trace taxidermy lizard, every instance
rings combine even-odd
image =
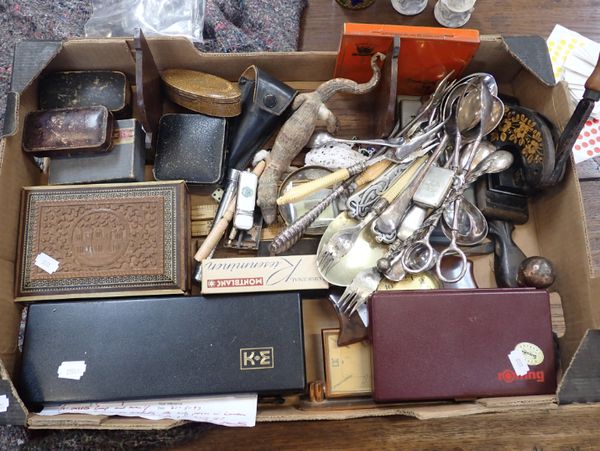
[[[372,77],[368,82],[360,84],[350,79],[336,78],[323,83],[314,92],[297,94],[292,105],[294,112],[282,127],[277,136],[270,154],[267,158],[267,166],[259,180],[258,195],[258,202],[264,219],[267,224],[273,223],[276,217],[276,211],[277,183],[290,165],[294,157],[306,146],[314,131],[318,120],[324,121],[329,133],[335,133],[338,124],[335,116],[324,104],[335,94],[339,92],[358,94],[364,94],[369,92],[376,86],[380,79],[380,69],[376,60],[383,60],[386,56],[377,52],[371,59]]]

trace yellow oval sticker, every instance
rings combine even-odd
[[[541,348],[536,345],[532,343],[526,342],[522,342],[517,344],[515,348],[521,351],[526,360],[527,364],[533,366],[541,364],[544,360],[544,354]]]

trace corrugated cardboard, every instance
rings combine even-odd
[[[0,203],[3,207],[3,226],[0,232],[0,362],[13,374],[18,357],[17,344],[20,310],[14,303],[12,285],[16,250],[20,187],[44,183],[44,177],[33,162],[20,151],[23,119],[26,113],[37,108],[37,76],[44,65],[47,71],[105,69],[120,70],[133,80],[135,70],[131,40],[115,38],[111,39],[77,39],[65,41],[60,49],[53,42],[47,52],[30,53],[31,62],[45,58],[44,64],[33,64],[31,73],[18,75],[17,93],[10,93],[6,132],[10,133],[0,141]],[[600,327],[600,281],[591,269],[581,194],[574,172],[570,168],[562,185],[538,197],[531,205],[532,219],[516,231],[514,239],[528,255],[542,255],[554,261],[558,275],[555,287],[562,295],[567,332],[560,343],[562,361],[566,367],[588,329]],[[148,39],[158,69],[181,68],[203,71],[234,81],[250,64],[255,64],[284,81],[303,90],[312,89],[333,75],[336,53],[330,52],[232,54],[200,54],[187,40],[172,38]],[[480,47],[467,72],[487,71],[495,75],[503,93],[517,96],[523,105],[538,110],[563,127],[570,114],[568,96],[564,85],[551,86],[534,74],[534,69],[525,67],[526,60],[512,53],[509,45],[498,36],[482,36]],[[545,410],[557,408],[553,397],[528,397],[516,399],[488,399],[470,403],[396,406],[365,410],[328,411],[301,410],[289,405],[261,410],[257,421],[286,421],[348,418],[404,414],[424,419],[520,409]],[[320,334],[321,328],[336,327],[336,317],[326,299],[304,301],[304,310],[307,380],[323,379]],[[179,422],[78,416],[51,418],[29,414],[27,422],[31,428],[159,429],[177,426]],[[327,104],[337,115],[341,125],[339,136],[367,135],[376,126],[369,96],[337,95]],[[478,257],[475,262],[475,274],[481,288],[493,286],[490,257]],[[23,405],[17,404],[24,414],[8,416],[0,413],[0,423],[22,422],[27,412]],[[3,372],[1,390],[7,386],[8,373]]]

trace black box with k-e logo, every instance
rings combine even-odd
[[[38,407],[50,403],[105,401],[236,393],[284,394],[304,391],[305,375],[301,299],[297,292],[267,294],[216,295],[209,297],[171,297],[48,303],[30,305],[25,336],[21,379],[24,396],[33,405]]]

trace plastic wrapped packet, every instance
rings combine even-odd
[[[205,0],[93,0],[93,12],[85,27],[85,37],[99,37],[128,36],[132,35],[135,28],[142,28],[147,35],[160,35],[183,36],[194,42],[203,43],[203,32],[205,5]]]

